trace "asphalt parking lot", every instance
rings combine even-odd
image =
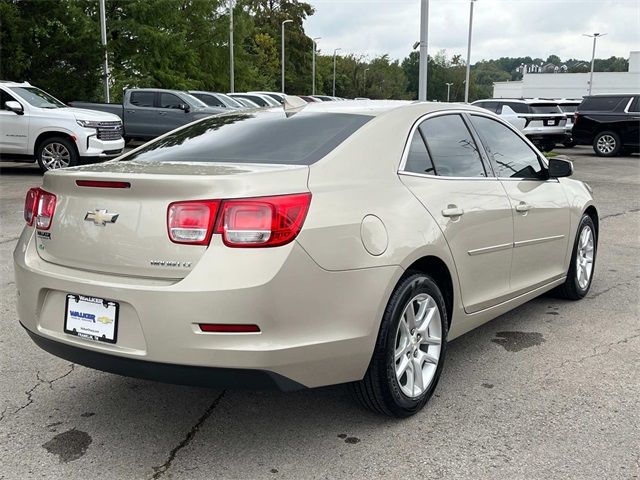
[[[412,418],[401,421],[379,417],[358,408],[340,386],[292,393],[212,390],[175,386],[115,376],[67,363],[36,348],[17,321],[11,254],[22,226],[23,194],[42,179],[38,170],[30,165],[0,165],[0,459],[0,479],[60,478],[69,479],[212,479],[400,478],[513,479],[640,479],[640,155],[601,160],[586,146],[563,151],[575,162],[576,177],[592,185],[602,220],[595,280],[587,299],[574,303],[543,296],[452,342],[438,391],[424,410]]]

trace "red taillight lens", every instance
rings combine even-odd
[[[24,212],[24,219],[30,227],[35,223],[36,228],[43,230],[47,230],[50,228],[56,205],[56,196],[39,188],[32,188],[26,193]]]
[[[309,208],[311,197],[310,193],[242,199],[224,200],[221,205],[216,225],[215,232],[222,234],[225,245],[232,247],[271,247],[284,245],[292,241],[300,232]]]
[[[28,225],[32,227],[36,214],[37,214],[38,200],[40,189],[38,188],[32,188],[28,190],[26,195],[24,209],[24,218]]]
[[[208,245],[211,237],[214,223],[220,202],[217,200],[205,201],[196,201],[176,202],[169,205],[167,216],[168,231],[170,239],[175,243],[191,244],[196,245]]]

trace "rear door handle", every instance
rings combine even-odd
[[[463,215],[464,214],[464,210],[460,208],[453,204],[449,204],[446,209],[443,209],[441,213],[445,217],[459,217]]]
[[[521,202],[515,207],[516,211],[524,213],[529,211],[530,210],[530,206],[526,203],[525,202]]]

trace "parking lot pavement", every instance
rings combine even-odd
[[[383,418],[358,409],[340,386],[292,393],[211,390],[173,386],[112,375],[75,366],[37,349],[17,322],[11,254],[22,226],[22,208],[25,189],[40,182],[38,170],[30,166],[0,166],[0,289],[0,479],[60,478],[71,479],[197,479],[228,478],[241,479],[372,478],[631,479],[640,476],[640,194],[640,156],[597,159],[588,147],[562,151],[575,161],[575,177],[589,182],[601,209],[601,237],[594,284],[587,298],[579,302],[561,301],[545,295],[452,342],[441,382],[429,405],[417,416],[401,421]]]

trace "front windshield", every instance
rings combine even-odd
[[[191,105],[192,106],[199,108],[204,108],[208,107],[208,105],[194,96],[190,94],[185,93],[184,95]]]
[[[234,99],[226,95],[222,94],[218,94],[219,97],[227,106],[237,108],[241,108],[244,106],[243,105]]]
[[[33,87],[13,87],[10,89],[31,105],[35,107],[51,109],[60,108],[65,108],[66,105],[40,89]]]

